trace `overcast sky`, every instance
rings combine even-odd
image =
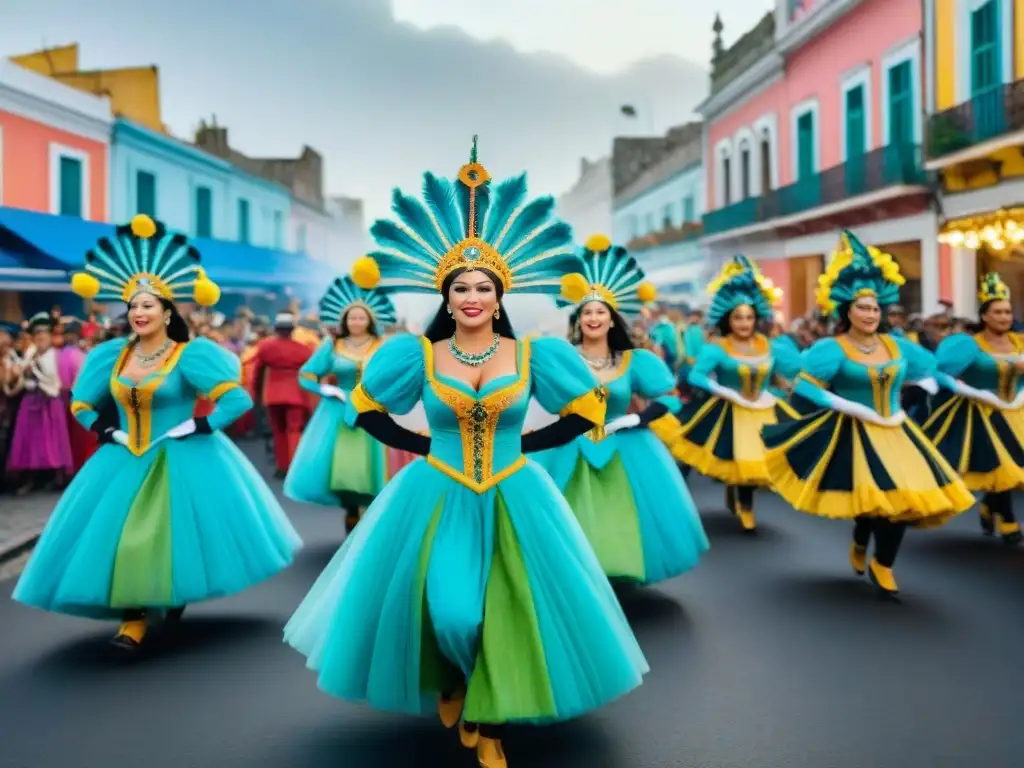
[[[155,64],[160,66],[164,120],[178,136],[190,137],[200,118],[213,116],[229,128],[232,145],[244,153],[259,156],[296,156],[304,142],[319,150],[326,158],[328,192],[365,198],[372,214],[384,213],[392,186],[415,184],[423,169],[454,173],[467,154],[471,134],[480,133],[482,159],[497,177],[529,169],[536,191],[559,193],[574,182],[580,157],[607,154],[613,135],[659,131],[687,119],[706,91],[714,12],[721,12],[729,41],[754,24],[771,2],[767,0],[291,0],[178,0],[174,3],[131,0],[0,0],[0,52],[8,55],[47,46],[79,41],[84,69]],[[621,102],[634,103],[640,115],[633,122],[618,114]]]

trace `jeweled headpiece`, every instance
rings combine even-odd
[[[400,292],[431,293],[440,291],[446,279],[457,269],[486,270],[495,275],[506,292],[558,294],[562,275],[579,268],[571,244],[571,226],[554,218],[555,201],[551,196],[528,200],[526,174],[505,180],[491,188],[491,176],[477,158],[477,140],[474,136],[469,163],[463,166],[454,180],[436,177],[431,172],[424,173],[423,202],[394,189],[391,207],[398,220],[377,220],[370,230],[379,248],[356,261],[351,276],[358,287],[389,293]]]
[[[613,246],[609,238],[602,234],[594,234],[576,251],[583,271],[567,274],[562,279],[561,296],[555,300],[559,307],[575,306],[579,307],[591,301],[601,301],[624,316],[638,316],[645,304],[656,299],[656,287],[645,280],[645,272],[623,246]]]
[[[716,325],[738,307],[745,305],[752,307],[756,316],[761,319],[774,317],[774,306],[782,299],[782,292],[770,279],[763,275],[755,264],[747,256],[737,255],[726,264],[718,275],[707,287],[707,293],[712,297],[705,320],[708,325]]]
[[[200,265],[200,254],[181,233],[169,233],[162,224],[141,213],[128,224],[117,227],[113,237],[104,237],[86,254],[84,271],[74,274],[71,283],[72,291],[83,298],[106,302],[129,302],[140,293],[148,293],[170,301],[191,300],[204,307],[214,306],[220,297],[220,288],[207,277]]]
[[[827,314],[834,314],[839,306],[864,296],[873,296],[882,307],[899,303],[899,289],[905,282],[898,265],[891,255],[871,246],[865,246],[851,231],[843,230],[839,245],[825,272],[819,278],[816,298],[819,308]]]
[[[997,300],[1010,301],[1011,293],[1009,287],[1004,283],[998,273],[992,272],[987,274],[982,278],[978,294],[979,304],[983,305],[988,302]]]
[[[365,290],[356,285],[350,276],[343,276],[335,279],[320,301],[319,308],[320,321],[326,325],[337,326],[348,311],[354,307],[363,307],[377,323],[386,326],[393,325],[397,319],[395,307],[386,296],[375,290]]]

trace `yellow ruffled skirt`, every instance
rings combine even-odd
[[[975,492],[996,493],[1013,490],[1024,485],[1024,409],[1001,410],[957,394],[945,393],[936,403],[932,414],[922,427],[922,431],[936,446],[941,454],[959,474],[968,488]]]
[[[772,409],[755,409],[742,407],[726,399],[712,396],[701,404],[671,440],[670,447],[675,458],[704,475],[734,486],[767,486],[771,484],[771,477],[767,469],[765,450],[761,436],[763,428],[796,417],[795,413],[781,399]]]
[[[936,527],[971,507],[976,501],[955,470],[915,423],[908,419],[898,426],[882,426],[862,421],[833,410],[822,410],[797,420],[766,427],[763,432],[767,466],[775,491],[799,511],[827,518],[846,519],[870,516],[927,527]]]

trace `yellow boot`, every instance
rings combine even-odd
[[[111,641],[114,645],[127,650],[134,650],[139,648],[147,632],[147,620],[144,618],[122,622],[120,627],[118,633]]]
[[[850,563],[857,574],[861,576],[865,574],[866,566],[866,554],[867,548],[858,544],[853,542],[850,549]]]
[[[869,568],[869,576],[872,582],[880,589],[887,594],[892,595],[897,595],[899,591],[891,569],[880,565],[876,559],[872,557]]]
[[[459,724],[459,729],[460,741],[465,748],[469,749],[477,749],[480,738],[479,725],[462,721]]]
[[[448,697],[443,696],[439,697],[438,706],[439,715],[443,725],[450,729],[455,727],[460,722],[465,699],[465,691],[459,691]]]
[[[737,500],[735,507],[736,513],[745,532],[754,532],[756,529],[756,522],[753,509],[748,507]]]
[[[500,739],[493,739],[480,736],[477,750],[477,757],[479,765],[483,768],[507,768],[507,762]]]
[[[1022,537],[1020,526],[1017,522],[1006,522],[1001,515],[996,515],[995,518],[996,529],[1006,544],[1016,545],[1021,543]]]

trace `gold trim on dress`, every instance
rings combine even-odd
[[[228,392],[238,388],[242,385],[237,381],[225,381],[213,387],[205,396],[206,399],[215,402]]]
[[[156,373],[147,376],[132,385],[121,382],[120,375],[134,346],[133,344],[126,345],[111,372],[110,383],[111,394],[125,411],[128,424],[128,449],[134,456],[140,456],[149,448],[152,438],[152,409],[155,393],[176,366],[189,342],[177,344]]]
[[[361,382],[351,392],[348,399],[358,415],[368,412],[382,412],[386,413],[387,409],[371,396],[365,389]]]
[[[70,412],[74,417],[85,411],[95,411],[95,407],[86,402],[76,400],[71,403],[70,408]]]

